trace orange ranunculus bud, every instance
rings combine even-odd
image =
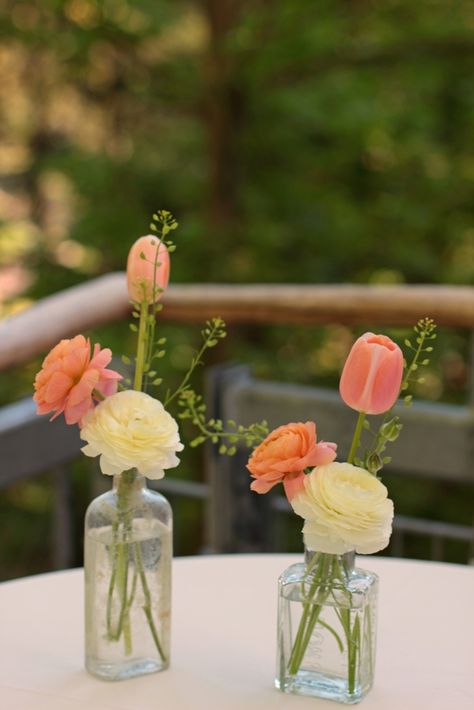
[[[169,254],[165,244],[161,242],[157,236],[148,235],[139,238],[133,245],[130,250],[127,263],[127,283],[129,295],[133,301],[141,303],[145,300],[149,303],[157,302],[161,297],[162,291],[168,286],[170,266]],[[155,293],[152,292],[155,284]]]
[[[340,381],[340,394],[346,404],[357,411],[373,415],[388,411],[397,400],[400,390],[403,371],[403,355],[401,349],[389,337],[382,335],[378,335],[368,332],[357,339],[351,350],[344,366]]]

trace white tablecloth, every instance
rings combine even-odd
[[[276,635],[276,579],[282,570],[300,557],[287,555],[183,557],[174,561],[172,659],[169,671],[115,683],[99,681],[83,670],[83,590],[82,569],[32,577],[0,585],[0,710],[232,710],[241,709],[292,710],[310,708],[334,710],[333,702],[283,694],[273,688]],[[363,710],[474,710],[474,569],[461,566],[370,557],[359,559],[359,565],[375,571],[380,577],[380,604],[375,687],[362,702]]]

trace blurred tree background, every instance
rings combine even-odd
[[[147,231],[151,213],[158,208],[170,209],[181,222],[171,276],[175,282],[430,283],[472,284],[474,280],[474,84],[474,4],[466,0],[176,0],[3,0],[0,28],[0,311],[4,317],[51,293],[110,271],[123,269],[131,241]],[[353,336],[349,329],[336,325],[328,328],[235,328],[220,356],[251,361],[260,376],[333,384]],[[436,360],[417,396],[463,402],[467,391],[467,335],[444,331]],[[31,510],[48,508],[48,495],[41,483],[31,483],[1,495],[0,509],[11,530],[14,513],[32,499]],[[170,366],[180,373],[198,336],[198,329],[167,326]],[[1,378],[3,404],[29,393],[37,362]],[[112,326],[99,332],[101,343],[122,349],[126,326]],[[458,522],[469,522],[473,510],[453,505]],[[439,518],[437,497],[426,514]],[[426,490],[417,500],[426,506]],[[181,551],[194,551],[183,542]]]

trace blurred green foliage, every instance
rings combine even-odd
[[[174,282],[287,282],[436,283],[473,284],[474,280],[474,83],[474,7],[469,0],[221,0],[4,0],[0,24],[0,291],[2,314],[7,315],[39,298],[108,271],[123,269],[131,241],[148,230],[150,216],[158,207],[171,210],[181,223],[171,272]],[[328,328],[234,327],[219,356],[253,363],[258,376],[334,385],[354,333],[336,324]],[[416,395],[465,402],[468,376],[466,333],[443,331],[435,363]],[[167,376],[179,377],[198,338],[198,328],[162,326],[170,341]],[[29,393],[37,362],[1,377],[3,403]],[[119,353],[131,342],[125,325],[113,325],[92,335]],[[471,514],[464,504],[463,521]],[[403,330],[390,333],[403,339]]]
[[[179,216],[182,252],[173,265],[174,281],[220,281],[224,262],[226,281],[286,281],[309,282],[354,281],[472,283],[474,272],[473,184],[474,178],[473,108],[474,9],[468,0],[375,1],[313,0],[208,0],[204,1],[128,0],[6,1],[0,27],[3,37],[0,59],[2,132],[0,154],[3,159],[0,252],[3,263],[22,257],[42,271],[29,292],[35,298],[92,275],[122,268],[131,239],[145,231],[152,211],[164,205]],[[8,232],[17,229],[16,248],[8,248]]]

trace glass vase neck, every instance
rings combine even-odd
[[[320,551],[309,550],[305,545],[304,552],[306,566],[316,569],[324,560],[327,562],[331,562],[331,566],[336,563],[346,574],[350,574],[353,571],[355,563],[355,552],[352,551],[342,554],[325,553]]]
[[[146,488],[146,477],[134,469],[132,469],[113,476],[113,490],[117,492],[125,490],[132,491],[130,490],[138,491]]]

